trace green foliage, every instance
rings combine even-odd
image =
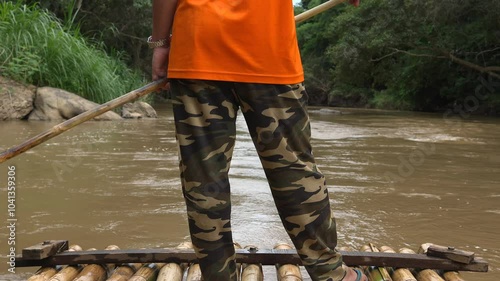
[[[298,26],[299,38],[306,74],[310,81],[319,80],[321,85],[330,85],[323,90],[333,95],[343,93],[351,99],[354,92],[360,99],[368,101],[367,106],[413,110],[442,110],[449,104],[462,102],[465,98],[473,94],[479,78],[489,76],[477,70],[481,68],[500,66],[500,2],[491,0],[484,1],[474,0],[455,1],[409,0],[371,0],[361,2],[361,6],[356,8],[345,5],[338,7]],[[499,96],[498,91],[481,105],[496,110],[490,105]],[[309,8],[311,4],[316,4],[314,0],[301,2]],[[453,61],[452,56],[460,59]]]
[[[129,66],[140,70],[150,76],[151,63],[151,53],[145,42],[151,32],[152,20],[152,1],[148,0],[55,0],[48,1],[32,0],[21,0],[26,4],[37,4],[53,13],[66,24],[64,26],[71,26],[78,29],[81,34],[88,40],[92,40],[96,42],[102,42],[105,49],[108,53],[119,53],[121,57]]]
[[[77,31],[65,29],[59,20],[49,13],[34,6],[30,6],[3,1],[0,5],[0,54],[0,72],[4,75],[26,82],[42,86],[46,85],[61,88],[78,94],[97,103],[102,103],[143,85],[144,81],[139,74],[132,71],[118,58],[111,57],[104,52],[102,45],[90,45]]]

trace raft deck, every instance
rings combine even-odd
[[[194,251],[189,243],[184,243],[175,248],[151,249],[121,249],[112,245],[103,250],[91,249],[84,251],[77,245],[70,246],[67,240],[51,240],[23,249],[22,255],[16,258],[16,266],[23,267],[41,266],[28,281],[102,281],[106,280],[117,281],[190,281],[201,280],[201,274]],[[339,248],[345,264],[362,269],[372,281],[462,281],[459,271],[488,272],[488,263],[471,252],[427,243],[421,245],[418,251],[403,248],[397,253],[388,246],[376,247],[372,244],[365,245],[358,251],[346,248]],[[302,264],[295,249],[288,245],[282,243],[277,245],[272,249],[260,249],[250,245],[243,248],[236,244],[236,260],[239,266],[239,280],[245,281],[256,280],[264,280],[263,266],[270,266],[276,270],[277,280],[299,281],[303,279],[300,268]]]

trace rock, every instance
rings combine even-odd
[[[36,88],[33,86],[26,86],[6,78],[0,76],[0,120],[5,120],[24,119],[33,109],[33,102],[35,98],[35,94]]]
[[[136,101],[138,102],[124,104],[122,108],[122,117],[125,118],[157,118],[157,114],[153,107],[147,103],[140,101]]]
[[[60,120],[69,119],[98,106],[98,104],[87,100],[77,95],[60,89],[48,87],[43,87],[37,89],[34,105],[35,109],[30,113],[28,120]],[[93,119],[95,120],[117,120],[122,119],[119,115],[114,112],[109,111]]]

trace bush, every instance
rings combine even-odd
[[[48,12],[40,9],[33,5],[29,6],[7,1],[0,3],[0,61],[0,74],[16,80],[40,86],[48,86],[60,88],[80,95],[97,103],[103,103],[143,85],[145,81],[141,75],[131,70],[117,57],[111,57],[104,52],[102,45],[91,44],[80,35],[77,29],[66,30],[58,19]]]

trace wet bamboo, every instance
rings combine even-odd
[[[250,264],[244,263],[242,265],[241,280],[244,281],[263,281],[263,272],[262,265],[260,264]],[[259,250],[258,249],[258,247],[253,245],[246,245],[248,246],[243,247],[250,252]]]
[[[183,276],[183,272],[182,268],[179,264],[173,263],[169,263],[165,265],[160,269],[157,279],[155,280],[158,281],[182,281]]]
[[[34,275],[30,277],[27,281],[47,281],[58,272],[61,268],[61,266],[57,266],[53,267],[43,267],[36,271]]]
[[[393,269],[388,271],[392,272],[390,274],[393,281],[417,281],[417,280],[413,275],[409,269],[405,268],[391,268]],[[381,246],[380,249],[381,252],[393,253],[397,253],[391,247],[385,246]]]
[[[123,264],[117,267],[112,273],[106,281],[127,281],[142,265],[143,264],[137,263],[126,263],[128,264]]]
[[[278,281],[303,281],[299,266],[294,264],[276,264],[277,272],[277,277]],[[293,248],[289,245],[285,243],[279,243],[275,245],[274,249],[291,249]]]
[[[159,90],[167,83],[167,79],[161,79],[150,83],[138,89],[132,91],[126,94],[96,107],[61,123],[48,130],[33,137],[20,144],[0,153],[0,164],[60,134],[78,125],[94,118],[106,112],[151,93]],[[315,7],[296,16],[295,17],[295,22],[298,23],[302,22],[318,14],[346,1],[347,0],[329,0],[329,1]]]
[[[263,281],[263,272],[262,265],[258,264],[243,264],[242,269],[241,280],[244,281]]]
[[[416,277],[418,281],[444,281],[444,280],[436,271],[429,269],[414,269],[414,274]],[[418,251],[419,254],[423,254],[425,253],[427,248],[431,245],[430,243],[426,243],[421,245]],[[404,248],[400,249],[400,253],[416,254],[414,253],[416,252],[412,250],[407,248]]]
[[[445,272],[443,275],[444,279],[447,281],[465,281],[465,280],[461,278],[460,274],[457,272]]]
[[[191,242],[187,242],[187,241],[180,244],[175,248],[183,250],[189,249],[193,249],[193,246]],[[187,263],[181,263],[180,265],[184,272],[189,266],[189,264]]]
[[[187,269],[186,281],[199,281],[203,280],[200,266],[196,263],[191,263],[189,264],[184,264],[184,266],[188,268]],[[184,249],[193,249],[193,246],[191,242],[185,242],[180,244],[177,248]]]
[[[58,275],[64,268],[61,266],[57,266],[53,267],[43,267],[36,271],[34,275],[29,278],[28,277],[28,281],[44,281],[53,280],[54,277]],[[69,247],[68,251],[80,251],[83,249],[79,246],[77,245],[73,245]],[[58,280],[59,279],[54,279],[54,280]]]
[[[392,279],[389,274],[386,268],[382,267],[372,266],[365,266],[364,268],[366,273],[371,281],[392,281]],[[361,251],[368,252],[379,252],[378,248],[377,248],[372,244],[371,243],[362,247],[361,246]]]
[[[106,269],[102,265],[96,264],[89,264],[83,267],[83,268],[73,281],[104,281],[106,278]]]
[[[138,269],[136,273],[128,280],[131,281],[154,281],[157,279],[159,271],[165,264],[163,263],[150,263],[145,265],[144,265]]]
[[[49,279],[49,281],[72,281],[78,274],[82,268],[82,265],[68,265],[60,270],[60,271]],[[68,252],[77,251],[82,251],[82,248],[78,245],[73,245],[69,247]]]
[[[107,276],[111,274],[112,271],[116,268],[116,264],[108,264],[104,265],[104,269],[105,268],[107,272]],[[120,248],[116,245],[110,245],[106,247],[105,250],[120,250]]]
[[[417,275],[417,280],[420,281],[445,281],[438,273],[433,270],[429,269],[425,269],[420,271],[419,271]]]
[[[187,274],[186,281],[199,281],[203,280],[201,272],[201,269],[198,263],[193,263],[189,266]]]
[[[86,264],[82,269],[73,281],[105,281],[107,278],[108,273],[109,269],[114,265],[91,264]],[[105,248],[108,250],[113,250],[117,248],[117,246],[112,245]],[[92,249],[88,249],[91,250],[95,250],[93,247]]]
[[[238,277],[239,279],[241,275],[242,265],[241,263],[236,263],[236,273]],[[241,245],[239,243],[235,242],[233,243],[235,250],[238,249],[242,249]]]

